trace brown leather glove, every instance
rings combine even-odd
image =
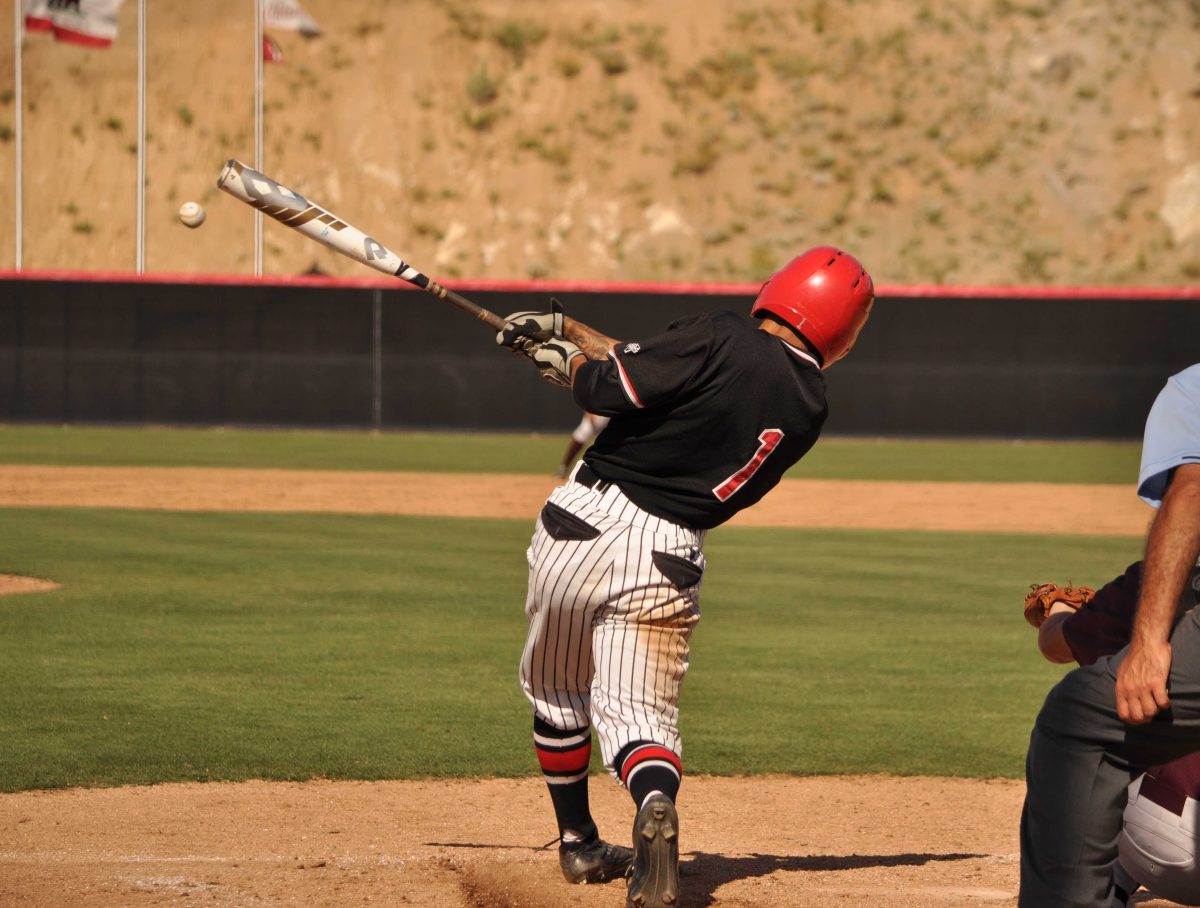
[[[1064,588],[1052,583],[1031,584],[1030,591],[1024,599],[1024,617],[1033,627],[1040,627],[1048,616],[1052,607],[1058,603],[1062,603],[1076,610],[1093,598],[1096,591],[1089,587],[1074,587],[1069,584]]]

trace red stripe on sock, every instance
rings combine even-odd
[[[621,782],[626,783],[633,769],[647,760],[658,760],[670,763],[682,778],[682,765],[680,759],[671,751],[665,748],[657,746],[647,746],[635,750],[625,761],[621,768]]]
[[[581,772],[589,768],[591,753],[590,741],[581,747],[567,751],[553,751],[545,750],[539,747],[535,748],[540,766],[544,772]]]

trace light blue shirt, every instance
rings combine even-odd
[[[1172,470],[1186,462],[1200,462],[1200,364],[1196,364],[1171,377],[1156,399],[1148,415],[1144,436],[1137,494],[1142,500],[1155,507],[1160,506]]]

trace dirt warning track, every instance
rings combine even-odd
[[[0,507],[99,507],[201,511],[318,512],[533,519],[557,480],[537,475],[319,471],[154,467],[53,467],[0,466]],[[736,516],[730,525],[1022,533],[1048,533],[1143,537],[1153,512],[1127,486],[1035,483],[949,483],[787,479],[758,504]]]

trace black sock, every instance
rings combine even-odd
[[[656,791],[663,793],[674,803],[681,783],[682,767],[679,757],[670,750],[648,741],[630,742],[618,755],[617,762],[620,779],[630,793],[636,805],[639,809],[648,795]]]
[[[588,776],[591,753],[591,735],[589,727],[560,731],[535,716],[534,723],[534,742],[538,760],[547,783],[564,846],[568,846],[573,842],[593,840],[598,837],[598,831],[590,813],[588,786]]]

